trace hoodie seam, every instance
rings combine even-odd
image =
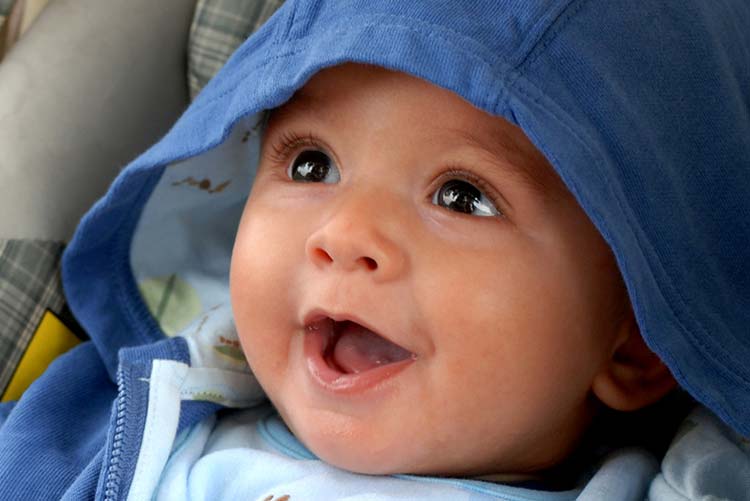
[[[411,17],[388,14],[380,14],[378,15],[365,15],[353,16],[348,20],[362,19],[368,21],[358,27],[360,29],[375,28],[400,28],[427,38],[439,38],[447,42],[465,55],[481,62],[490,68],[498,65],[492,59],[465,49],[444,35],[445,32],[458,39],[482,48],[483,53],[492,52],[486,46],[475,39],[448,27]],[[348,32],[350,28],[348,24],[340,22],[334,25],[337,29],[332,34],[344,33]],[[292,43],[297,44],[313,36],[316,33],[309,33],[301,37],[295,38]],[[512,66],[498,57],[494,59],[509,68]],[[418,25],[428,29],[425,31],[415,29],[413,25]]]
[[[284,28],[278,30],[276,40],[272,43],[275,45],[282,42],[290,37],[290,33],[294,27],[294,24],[296,19],[296,15],[298,8],[298,3],[290,3],[286,5],[290,5],[290,13],[286,17],[285,23],[281,25]]]
[[[572,0],[560,13],[557,18],[553,21],[521,60],[520,59],[515,69],[520,69],[527,66],[532,67],[546,51],[547,48],[578,14],[586,4],[588,0]]]
[[[114,266],[112,272],[116,277],[114,281],[118,284],[117,293],[121,301],[125,306],[124,311],[133,330],[133,335],[138,337],[138,343],[153,341],[148,334],[153,331],[156,326],[154,319],[144,303],[140,294],[133,295],[129,293],[131,286],[135,287],[135,292],[139,292],[130,261],[130,251],[134,234],[149,198],[164,173],[163,169],[153,184],[142,185],[141,190],[135,198],[136,202],[140,208],[137,217],[127,218],[124,223],[120,223],[120,229],[125,229],[131,231],[119,231],[120,237],[116,243],[118,263],[122,270],[127,270],[126,274],[114,272]],[[137,328],[145,325],[145,329]],[[160,334],[161,329],[157,329]]]
[[[567,0],[566,5],[559,10],[552,20],[547,22],[546,27],[536,36],[536,40],[530,45],[526,51],[520,54],[512,66],[517,69],[523,66],[530,57],[535,60],[539,57],[538,53],[544,52],[544,50],[557,35],[561,31],[564,29],[570,19],[576,15],[581,9],[583,1],[575,0]]]
[[[508,61],[498,58],[492,60],[468,50],[466,48],[440,33],[432,30],[422,31],[415,29],[411,26],[392,22],[388,23],[377,22],[378,19],[391,19],[400,20],[407,19],[428,28],[438,28],[482,48],[483,52],[489,52],[488,48],[474,39],[461,34],[455,31],[436,24],[403,16],[383,15],[379,16],[360,16],[367,19],[374,20],[357,27],[361,30],[375,27],[380,30],[387,28],[398,28],[427,39],[438,38],[455,49],[463,55],[482,64],[490,70],[500,68],[502,72],[506,72],[510,75],[515,73],[513,66]],[[286,51],[264,59],[260,63],[246,68],[239,72],[238,81],[244,80],[251,74],[259,71],[277,61],[295,55],[308,49],[303,43],[313,35],[307,33],[304,37],[272,42],[272,46],[279,47],[283,44],[297,46],[290,48]],[[215,95],[204,101],[197,101],[194,106],[196,112],[237,91],[233,85],[229,88]],[[349,27],[342,25],[336,31],[327,32],[334,35],[348,33]],[[506,79],[498,78],[501,82]],[[485,95],[485,100],[489,91]]]

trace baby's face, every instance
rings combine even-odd
[[[591,382],[611,355],[616,312],[624,297],[617,269],[608,247],[542,156],[518,128],[473,107],[454,94],[408,75],[348,64],[318,73],[292,100],[273,113],[265,135],[261,163],[237,235],[231,270],[232,301],[242,346],[253,371],[290,428],[317,456],[341,468],[368,473],[474,474],[536,470],[559,462],[572,448],[592,416]]]

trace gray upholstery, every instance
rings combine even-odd
[[[188,104],[186,78],[186,45],[195,1],[190,0],[54,0],[0,65],[0,238],[29,238],[68,240],[81,216],[105,190],[120,168],[164,134]]]

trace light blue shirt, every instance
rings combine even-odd
[[[575,499],[596,501],[641,500],[649,482],[656,473],[658,465],[651,455],[641,449],[624,449],[611,454],[583,490],[559,492],[540,491],[480,481],[406,475],[388,476],[363,475],[341,470],[315,458],[289,431],[271,407],[263,405],[250,409],[233,411],[208,418],[178,437],[154,496],[157,500],[239,500],[301,499],[308,501],[341,499],[352,500],[409,500],[422,499],[454,501],[505,500],[522,501]]]
[[[699,407],[686,418],[662,461],[661,472],[650,486],[649,497],[652,501],[682,501],[686,499],[743,501],[750,500],[750,440],[742,437],[734,432],[707,409]]]
[[[307,501],[341,499],[404,500],[423,499],[460,501],[502,499],[523,501],[530,500],[558,500],[575,499],[578,492],[548,493],[477,481],[409,476],[376,476],[356,474],[336,468],[316,458],[290,433],[270,406],[262,406],[251,409],[234,411],[217,418],[212,415],[176,439],[172,455],[167,463],[155,496],[159,500],[251,500],[278,499],[288,495],[290,500],[301,499]]]

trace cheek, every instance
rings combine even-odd
[[[230,274],[230,294],[236,325],[242,346],[249,363],[263,384],[268,374],[283,370],[286,364],[288,340],[281,333],[291,332],[295,319],[290,317],[289,311],[294,311],[292,306],[295,274],[300,258],[296,250],[303,247],[294,242],[296,233],[292,222],[287,221],[279,222],[279,218],[249,206],[239,228],[233,252]]]
[[[448,384],[460,395],[485,393],[485,397],[497,401],[513,399],[519,403],[528,400],[547,402],[576,399],[587,391],[589,379],[595,370],[598,358],[588,324],[581,322],[581,300],[554,265],[549,266],[528,247],[521,246],[513,250],[463,258],[460,265],[450,265],[444,258],[438,272],[427,273],[417,296],[423,298],[423,314],[436,338],[436,362],[442,366]],[[555,382],[566,381],[565,391]]]

